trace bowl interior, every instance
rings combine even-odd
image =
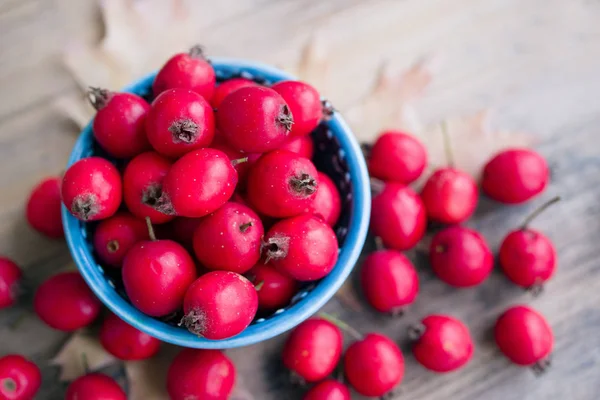
[[[335,182],[342,197],[342,213],[335,229],[340,245],[339,259],[333,271],[320,281],[304,285],[289,306],[258,318],[243,332],[232,338],[216,341],[198,337],[177,326],[180,316],[176,315],[161,320],[143,314],[129,303],[123,289],[119,271],[109,268],[105,270],[94,258],[91,240],[94,226],[77,220],[63,207],[63,222],[70,251],[84,278],[96,294],[109,309],[131,325],[163,341],[186,347],[203,348],[228,348],[248,345],[268,339],[289,330],[318,311],[336,292],[350,273],[356,262],[364,243],[368,227],[370,208],[370,191],[368,174],[361,151],[349,128],[336,111],[329,120],[322,123],[313,133],[315,148],[314,162],[318,170],[325,172]],[[228,59],[211,59],[219,81],[241,76],[268,84],[295,77],[269,66],[245,61]],[[74,148],[69,161],[69,165],[80,159],[94,155],[104,155],[94,142],[90,123],[83,131]],[[150,74],[123,90],[143,96],[150,100],[152,83],[155,74]]]

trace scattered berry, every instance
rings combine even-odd
[[[303,400],[351,400],[351,396],[350,391],[347,386],[340,382],[333,379],[329,379],[317,384],[313,387],[304,395]]]
[[[278,93],[284,99],[290,110],[293,117],[293,124],[290,133],[291,136],[304,136],[309,134],[317,127],[323,116],[322,105],[319,94],[315,88],[306,83],[298,81],[282,81],[272,85],[272,89]]]
[[[216,87],[214,94],[211,101],[211,105],[215,108],[218,109],[223,101],[228,95],[241,88],[245,87],[254,86],[258,86],[258,84],[251,80],[243,78],[234,78],[221,83]]]
[[[224,270],[241,273],[248,271],[259,260],[261,253],[261,241],[264,233],[262,223],[258,215],[247,206],[234,202],[228,202],[213,213],[201,219],[194,233],[194,251],[197,258],[204,267],[211,270]]]
[[[422,143],[413,136],[402,132],[394,131],[385,131],[380,135],[370,151],[368,162],[369,172],[372,177],[388,182],[395,182],[403,184],[410,184],[421,176],[427,164],[427,153]]]
[[[372,333],[367,335],[361,340],[354,342],[347,350],[344,357],[344,370],[349,383],[360,394],[373,397],[382,396],[395,388],[402,380],[404,373],[404,358],[398,346],[389,338],[381,334]]]
[[[365,297],[372,307],[381,312],[395,314],[402,313],[405,307],[414,302],[417,296],[419,289],[419,280],[415,268],[408,258],[398,251],[392,250],[380,250],[368,255],[363,264],[361,271],[360,280]]]
[[[119,208],[122,198],[122,184],[120,175],[115,166],[105,159],[98,157],[88,157],[80,160],[73,164],[65,173],[62,181],[61,192],[62,200],[69,211],[77,218],[84,221],[92,221],[104,219],[113,215]]]
[[[125,393],[115,380],[105,374],[99,373],[89,373],[78,378],[71,383],[67,389],[65,397],[65,400],[127,400],[127,397]]]
[[[338,327],[332,323],[324,319],[318,318],[311,318],[297,326],[292,332],[285,343],[282,354],[283,360],[283,364],[293,373],[307,382],[317,382],[323,380],[332,373],[341,357],[343,348],[343,338],[342,333]]]
[[[70,332],[86,326],[92,323],[101,311],[101,302],[97,299],[78,272],[71,271],[59,273],[51,277],[39,286],[34,297],[34,309],[41,320],[51,327],[58,330]]]
[[[402,184],[392,183],[387,183],[381,192],[373,197],[371,211],[371,228],[374,235],[380,237],[386,247],[398,250],[408,250],[415,246],[424,235],[427,223],[425,207],[420,197],[409,187]]]
[[[227,271],[211,271],[196,279],[186,292],[183,307],[184,315],[181,324],[186,326],[191,333],[213,340],[229,338],[242,332],[252,321],[257,313],[258,301],[257,293],[253,285],[245,278],[239,274]]]
[[[426,368],[435,372],[442,373],[456,370],[462,367],[471,359],[474,348],[468,328],[459,320],[449,316],[443,315],[430,315],[422,320],[421,323],[413,328],[411,333],[415,334],[413,348],[413,353],[417,361]]]
[[[310,206],[307,211],[320,218],[330,226],[335,226],[339,218],[341,211],[341,196],[334,182],[325,174],[321,172],[318,172],[318,187],[314,198]]]
[[[484,192],[491,198],[497,201],[508,204],[516,204],[525,202],[542,193],[549,183],[549,169],[546,160],[538,153],[529,149],[507,149],[494,156],[484,167],[481,186]]]
[[[100,341],[105,350],[114,356],[121,360],[140,360],[152,357],[157,353],[160,347],[160,341],[153,337],[133,327],[125,322],[112,313],[107,315],[103,322],[99,335]]]
[[[276,310],[287,305],[297,291],[298,285],[296,281],[287,275],[280,272],[272,266],[259,262],[248,272],[247,277],[256,288],[258,296],[259,309],[264,310]]]
[[[30,400],[34,399],[41,385],[41,374],[38,366],[21,355],[9,354],[0,358],[0,399],[5,400]]]
[[[92,127],[95,140],[107,153],[116,158],[130,158],[151,149],[145,130],[145,121],[151,106],[141,97],[131,93],[118,93],[98,88],[90,88],[88,94],[91,104],[97,111]]]
[[[195,46],[187,53],[179,53],[170,58],[157,74],[153,83],[152,90],[155,97],[169,89],[178,88],[189,89],[194,91],[208,101],[211,100],[215,91],[216,79],[215,72],[212,66],[205,56],[200,46]]]
[[[17,299],[19,292],[19,283],[22,277],[22,273],[18,265],[11,260],[5,257],[0,257],[0,309],[14,305]]]
[[[277,269],[300,281],[311,281],[320,279],[327,275],[334,268],[338,255],[338,243],[334,232],[329,226],[316,217],[309,215],[301,215],[296,217],[279,221],[270,228],[264,239],[263,249],[267,264],[271,263]]]
[[[173,361],[168,370],[167,377],[167,390],[171,400],[189,400],[193,399],[212,400],[221,400],[228,399],[235,383],[236,375],[235,367],[231,360],[222,352],[218,350],[208,350],[187,348],[180,351]]]
[[[454,168],[449,167],[436,170],[428,179],[421,192],[421,197],[430,220],[447,224],[457,224],[465,221],[472,215],[476,208],[478,197],[478,189],[476,183],[472,177],[463,171]]]
[[[314,152],[314,144],[312,138],[307,135],[305,136],[301,136],[293,137],[288,140],[282,145],[277,149],[282,150],[287,150],[309,159],[312,159]]]
[[[485,239],[481,234],[469,228],[458,226],[451,226],[434,235],[430,247],[430,263],[435,274],[444,282],[455,287],[471,287],[482,283],[491,273],[493,266],[493,256]]]
[[[26,218],[30,226],[39,232],[51,238],[63,238],[64,234],[61,216],[61,179],[56,177],[43,179],[32,191],[27,202],[26,211]]]
[[[272,89],[258,86],[252,86],[239,89],[228,95],[222,102],[216,113],[219,131],[233,148],[248,153],[261,153],[276,149],[286,141],[292,128],[293,118],[288,106],[282,97]]]
[[[102,262],[107,265],[114,267],[121,267],[124,258],[131,247],[138,242],[149,239],[147,227],[144,221],[140,220],[125,212],[120,212],[109,218],[100,222],[95,231],[93,241],[95,251]]]

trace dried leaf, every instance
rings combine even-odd
[[[128,381],[129,392],[128,397],[131,400],[160,400],[167,399],[168,395],[166,391],[166,377],[168,368],[173,358],[179,349],[173,346],[163,344],[160,353],[150,359],[138,361],[130,361],[125,363],[125,368]]]
[[[114,357],[105,351],[95,336],[91,336],[82,332],[76,332],[71,336],[58,353],[50,362],[51,365],[55,365],[61,368],[60,377],[60,381],[70,381],[86,373],[86,363],[90,371],[101,369],[118,361]]]

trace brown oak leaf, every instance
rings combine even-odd
[[[118,361],[118,360],[104,350],[96,337],[84,332],[75,332],[67,341],[56,355],[50,362],[50,364],[60,367],[60,381],[70,381],[84,374],[88,371],[93,371],[101,369]]]

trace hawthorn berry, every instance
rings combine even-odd
[[[0,257],[0,309],[14,305],[17,299],[19,292],[19,286],[22,276],[22,271],[16,263],[5,257]]]
[[[427,164],[427,153],[425,148],[421,142],[413,136],[400,131],[385,131],[378,138],[370,150],[368,161],[369,174],[373,177],[388,182],[395,182],[403,184],[410,184],[421,176]]]
[[[429,220],[447,224],[457,224],[465,221],[472,215],[476,208],[478,199],[478,189],[476,183],[472,177],[466,173],[458,169],[450,167],[438,169],[428,178],[421,192],[421,196]]]
[[[55,177],[42,179],[29,195],[26,207],[26,217],[27,221],[32,228],[50,238],[63,238],[64,234],[61,216],[61,178]]]
[[[237,90],[244,87],[255,86],[259,85],[253,81],[249,79],[241,78],[233,78],[235,79],[230,79],[219,84],[216,88],[213,96],[211,100],[211,104],[214,108],[218,109],[223,101],[228,95]]]
[[[106,351],[121,360],[140,360],[152,357],[159,351],[160,345],[159,340],[139,330],[128,324],[115,315],[111,313],[105,317],[99,333],[100,342]]]
[[[30,400],[34,399],[41,385],[41,375],[39,367],[34,363],[30,361],[22,355],[13,354],[9,354],[0,358],[0,399],[13,400]]]
[[[127,396],[123,390],[113,378],[101,373],[89,373],[74,380],[67,389],[65,396],[65,400],[98,400],[102,399],[119,400],[127,400]]]
[[[334,379],[328,379],[315,385],[304,395],[303,400],[351,400],[351,396],[350,391],[346,385]]]
[[[334,182],[325,174],[319,171],[317,176],[318,186],[315,196],[310,206],[306,211],[320,218],[330,226],[335,226],[341,213],[341,196]]]
[[[308,135],[293,137],[288,140],[277,149],[282,150],[287,150],[309,159],[312,159],[314,152],[314,144],[312,138]]]
[[[258,297],[259,309],[264,310],[276,310],[287,305],[298,290],[298,283],[292,278],[286,274],[280,272],[270,265],[259,262],[247,273],[247,277],[256,289]]]
[[[125,212],[120,212],[109,218],[100,222],[95,230],[93,240],[94,249],[102,262],[107,265],[114,267],[121,267],[124,258],[131,247],[137,242],[149,239],[147,227],[143,221],[134,217],[130,214]]]
[[[306,83],[298,81],[279,81],[270,87],[281,96],[289,107],[293,118],[293,124],[290,133],[291,136],[304,136],[309,134],[316,128],[323,117],[322,105],[320,96],[316,89],[310,85]]]

